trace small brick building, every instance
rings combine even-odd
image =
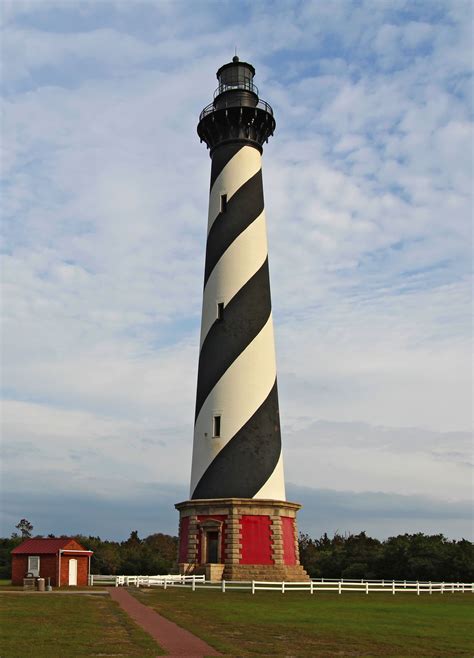
[[[90,562],[93,552],[87,550],[74,539],[65,537],[66,538],[34,538],[28,539],[11,551],[12,557],[12,585],[22,585],[24,577],[28,574],[50,580],[51,585],[57,587],[70,585],[87,586],[90,572]]]

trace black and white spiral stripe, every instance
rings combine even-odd
[[[274,345],[260,151],[252,146],[236,143],[219,146],[213,153],[200,347],[191,486],[191,499],[228,497],[285,499]],[[221,420],[220,437],[213,437],[213,418],[219,415]],[[223,318],[218,320],[217,309],[219,303],[224,305]],[[221,212],[221,196],[226,194],[228,206]]]

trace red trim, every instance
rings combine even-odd
[[[295,533],[294,518],[282,516],[281,518],[283,539],[284,559],[284,565],[297,565],[295,545]]]
[[[74,538],[31,538],[26,540],[11,551],[12,555],[19,554],[39,555],[44,554],[57,554],[60,549],[65,550],[69,549],[75,551],[77,550],[86,552],[90,552],[77,542]]]
[[[190,517],[182,517],[180,523],[179,554],[178,559],[179,563],[187,563],[188,559],[189,526]]]

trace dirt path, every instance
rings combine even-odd
[[[220,656],[221,654],[193,634],[161,616],[149,607],[141,603],[122,587],[110,588],[110,595],[113,600],[117,601],[124,611],[140,626],[155,639],[157,643],[167,651],[172,656],[184,658],[203,658],[207,656]]]

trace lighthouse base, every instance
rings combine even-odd
[[[193,574],[206,574],[206,580],[249,580],[300,581],[309,580],[309,576],[299,562],[298,537],[296,518],[297,511],[301,508],[299,504],[283,501],[252,499],[230,498],[193,500],[175,504],[180,514],[179,549],[179,561],[180,573]]]

